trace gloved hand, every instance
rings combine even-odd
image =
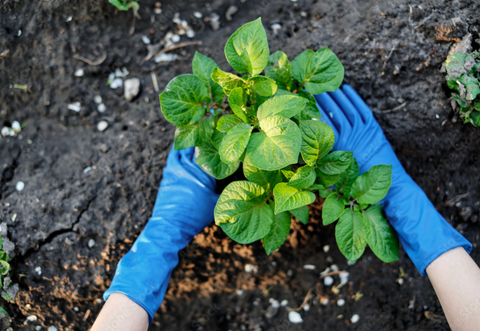
[[[114,278],[110,287],[104,294],[105,302],[112,293],[122,293],[141,306],[148,312],[150,324],[154,315],[162,303],[172,271],[178,263],[178,252],[182,249],[214,219],[213,212],[219,195],[215,193],[216,180],[199,168],[195,162],[194,147],[179,151],[171,150],[167,160],[152,216],[128,253],[122,258],[117,267]]]
[[[322,120],[333,128],[336,139],[334,150],[353,151],[359,165],[360,173],[367,171],[370,167],[379,164],[392,165],[392,184],[388,193],[381,203],[389,221],[397,232],[401,243],[408,255],[422,275],[426,276],[426,267],[445,251],[461,246],[469,253],[473,246],[449,224],[436,210],[423,191],[406,172],[400,163],[371,111],[358,94],[349,85],[344,85],[342,89],[332,93],[328,92],[315,96],[322,116]]]

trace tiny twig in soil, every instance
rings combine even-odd
[[[382,111],[384,113],[389,113],[399,110],[404,107],[406,106],[407,102],[405,102],[400,105],[394,108]]]
[[[86,321],[88,318],[91,312],[91,311],[92,310],[88,309],[83,319],[83,321]]]
[[[446,200],[445,204],[447,207],[451,207],[455,205],[460,200],[469,196],[469,192],[467,192],[467,193],[455,196]]]
[[[147,60],[150,60],[151,58],[155,58],[162,54],[163,53],[179,48],[184,47],[191,45],[202,45],[202,41],[194,41],[190,42],[186,42],[171,46],[172,47],[165,48],[156,53],[154,56]]]
[[[287,308],[287,311],[297,311],[297,312],[301,310],[310,299],[312,293],[311,289],[310,291],[308,291],[306,296],[305,296],[304,300],[301,305],[297,308],[293,309],[291,308]]]
[[[321,276],[320,275],[320,279],[322,279],[328,276],[336,275],[340,274],[349,273],[346,271],[333,271],[331,272],[330,272]]]
[[[90,65],[94,66],[99,65],[104,62],[107,57],[107,53],[105,52],[101,58],[96,61],[92,61],[79,55],[75,54],[73,56],[74,58],[82,61]]]
[[[157,92],[159,92],[159,88],[156,76],[154,72],[151,72],[152,84],[153,82],[154,90]]]

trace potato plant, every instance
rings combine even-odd
[[[140,0],[109,0],[109,3],[115,6],[118,10],[123,11],[128,11],[131,7],[135,12],[139,10],[139,6],[138,1]]]
[[[472,54],[453,54],[448,57],[445,63],[447,74],[446,78],[448,87],[453,91],[452,94],[454,110],[458,110],[459,116],[463,119],[464,123],[470,123],[475,126],[480,126],[480,64],[479,53],[475,52]]]
[[[196,51],[193,60],[193,73],[179,76],[170,81],[160,96],[161,109],[166,119],[176,125],[175,146],[177,150],[195,146],[196,162],[203,170],[217,179],[228,178],[241,167],[246,180],[233,181],[222,192],[215,208],[215,222],[236,242],[246,244],[262,239],[265,250],[269,254],[280,247],[289,235],[292,215],[305,225],[310,217],[308,205],[316,201],[316,192],[325,199],[323,207],[323,223],[327,225],[339,220],[336,226],[336,239],[342,253],[351,261],[358,260],[368,244],[379,258],[388,263],[398,259],[398,240],[394,231],[384,217],[380,206],[374,204],[385,196],[391,184],[391,166],[377,165],[361,176],[352,151],[331,151],[335,141],[333,129],[319,120],[320,114],[312,95],[337,90],[343,80],[344,68],[334,53],[325,47],[316,51],[306,50],[290,62],[284,52],[280,51],[270,54],[265,30],[260,18],[239,28],[228,40],[225,47],[225,54],[229,63],[240,75],[222,71],[213,60]]]

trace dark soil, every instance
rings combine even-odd
[[[17,137],[0,138],[0,221],[8,223],[8,236],[16,245],[12,276],[21,288],[14,303],[1,303],[11,316],[1,322],[1,329],[35,330],[35,326],[54,326],[59,330],[84,330],[91,326],[102,305],[100,298],[112,279],[118,259],[126,253],[150,216],[175,128],[163,119],[150,74],[155,72],[160,90],[176,75],[191,72],[191,62],[195,49],[215,59],[224,70],[230,69],[222,53],[225,41],[239,26],[262,15],[272,52],[282,48],[291,59],[304,50],[329,46],[345,65],[345,82],[353,86],[371,107],[404,166],[446,218],[475,245],[471,256],[479,263],[479,172],[480,129],[455,121],[440,67],[454,41],[471,32],[474,41],[480,30],[479,1],[394,1],[358,0],[332,1],[248,0],[206,1],[162,1],[162,14],[154,15],[154,1],[143,0],[133,35],[128,34],[132,24],[132,12],[119,12],[105,0],[48,0],[34,1],[0,0],[0,127],[15,120],[28,124]],[[212,224],[181,253],[181,261],[173,276],[163,305],[150,329],[157,330],[450,330],[428,278],[421,277],[402,249],[399,262],[383,264],[369,251],[351,267],[335,245],[334,227],[320,225],[319,202],[313,207],[310,225],[295,224],[286,245],[267,258],[260,243],[244,246],[234,243]],[[143,60],[148,52],[140,37],[147,34],[155,44],[175,25],[170,18],[177,12],[192,25],[203,45],[174,50],[179,56],[175,62],[160,64]],[[125,102],[122,89],[112,90],[106,84],[109,73],[123,66],[142,81],[141,95],[132,102]],[[283,306],[272,319],[265,316],[270,298],[289,301],[288,307],[298,308],[311,290],[310,311],[301,310],[303,324],[290,324]],[[319,272],[333,264],[350,273],[349,283],[336,294],[319,279]],[[222,27],[216,31],[193,15],[194,11],[219,13]],[[94,67],[74,58],[75,53],[95,61],[106,52],[106,61]],[[99,114],[92,97],[101,94],[108,111]],[[227,22],[224,14],[232,3],[240,10]],[[79,114],[67,109],[67,103],[80,101],[82,108]],[[110,122],[107,130],[99,133],[96,127],[100,119]],[[407,275],[403,286],[396,283],[401,267]],[[258,266],[258,273],[245,273],[246,263]],[[28,84],[29,92],[12,88],[13,84]],[[14,185],[19,181],[26,183],[24,191],[17,192]],[[352,325],[350,321],[352,314],[360,314],[360,322]],[[278,22],[283,26],[275,35],[270,26]],[[28,315],[38,316],[35,323],[24,323]],[[82,78],[73,75],[80,67],[86,72]],[[304,270],[304,264],[314,264],[316,271]],[[338,298],[346,299],[343,308],[335,305]],[[364,296],[357,301],[353,298],[358,291]],[[89,247],[89,239],[95,239],[95,246]],[[326,245],[331,246],[328,254],[322,249]],[[438,316],[426,318],[427,311]],[[319,304],[326,297],[328,305]],[[41,275],[34,270],[41,266]]]

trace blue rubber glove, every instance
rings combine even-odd
[[[393,165],[392,172],[392,184],[388,193],[381,203],[389,221],[397,232],[401,243],[408,255],[422,275],[426,277],[426,269],[429,264],[446,251],[461,246],[469,253],[473,246],[449,224],[436,210],[423,191],[406,172],[400,163],[371,111],[358,94],[349,85],[345,85],[334,93],[328,92],[315,96],[322,116],[322,120],[333,128],[336,139],[334,150],[353,151],[358,162],[361,174],[377,164]]]
[[[178,252],[182,249],[214,219],[213,212],[219,195],[215,193],[216,180],[199,168],[195,161],[193,147],[185,150],[177,151],[172,149],[169,155],[155,204],[152,216],[130,250],[118,263],[114,278],[110,287],[104,294],[105,302],[112,293],[122,293],[141,306],[148,312],[150,324],[163,300],[172,271],[178,264]]]

